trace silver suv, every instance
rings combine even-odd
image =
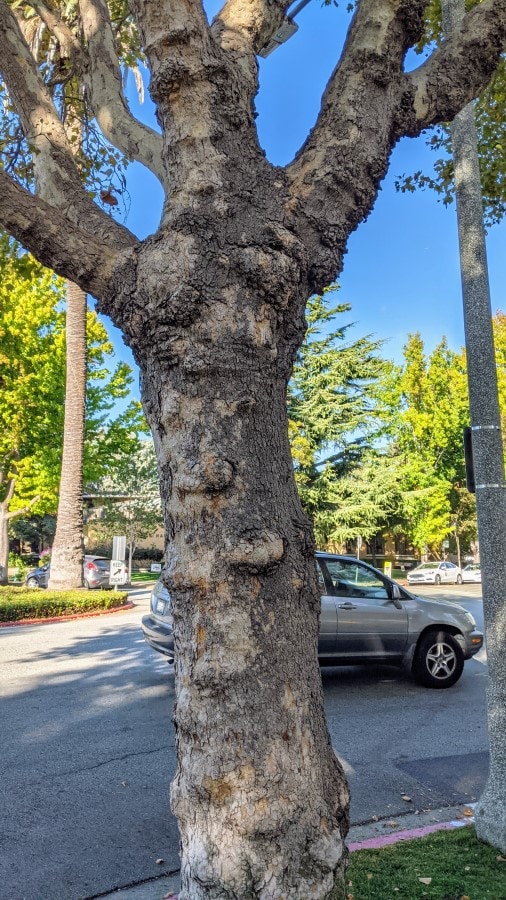
[[[369,565],[353,558],[318,552],[316,556],[316,566],[322,596],[318,648],[320,665],[343,665],[381,663],[408,667],[418,682],[431,688],[446,688],[455,684],[462,674],[464,661],[477,653],[483,645],[483,634],[477,630],[473,616],[457,603],[417,597]],[[174,641],[170,594],[160,580],[154,588],[151,599],[151,612],[141,620],[144,636],[149,645],[172,661],[174,657]]]

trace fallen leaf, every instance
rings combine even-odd
[[[378,816],[374,815],[371,817],[371,821],[377,822],[378,820]]]
[[[122,781],[121,784],[121,786],[126,787],[128,784],[128,782],[124,781]]]
[[[403,794],[401,798],[402,799],[407,802],[412,802],[412,798],[409,795]]]
[[[471,871],[471,867],[469,866],[465,866],[465,871],[467,872]]]
[[[160,865],[164,863],[164,859],[163,858],[159,858],[155,861],[157,865]]]
[[[462,900],[471,900],[471,899],[468,895],[464,895],[459,899]]]
[[[464,816],[469,817],[473,817],[474,815],[474,810],[468,807],[466,807],[463,812]]]
[[[390,827],[396,827],[398,826],[398,822],[394,821],[396,820],[392,820],[387,823],[387,825]]]
[[[430,885],[432,881],[432,878],[430,877],[419,877],[418,879],[421,883],[426,885]]]
[[[506,857],[502,856],[503,855],[499,855],[496,857],[496,861],[501,862],[506,862]]]
[[[371,873],[367,873],[367,879],[370,880],[373,878],[373,874]]]
[[[178,896],[178,895],[171,891],[169,891],[165,896],[164,894],[163,900],[172,900],[173,897],[175,899],[173,900],[177,900]]]

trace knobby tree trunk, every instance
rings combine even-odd
[[[67,282],[66,337],[66,384],[63,449],[56,531],[52,549],[49,588],[61,590],[83,587],[83,516],[82,495],[86,382],[86,318],[87,308],[85,292],[71,282]]]
[[[170,358],[144,347],[140,352],[144,362],[143,399],[153,430],[160,468],[162,497],[167,509],[167,581],[172,598],[176,639],[176,685],[177,772],[170,796],[182,835],[181,898],[321,898],[343,894],[344,839],[347,829],[348,792],[342,770],[330,744],[324,716],[321,680],[317,659],[317,622],[320,600],[316,579],[312,533],[297,496],[287,436],[286,397],[287,356],[293,352],[294,335],[275,338],[273,323],[261,301],[244,285],[227,291],[242,316],[232,314],[221,340],[217,326],[223,316],[220,301],[186,335]]]
[[[125,330],[142,372],[142,399],[155,442],[165,514],[167,563],[163,576],[172,597],[176,651],[176,695],[177,771],[170,798],[181,831],[181,898],[188,900],[247,898],[339,898],[344,892],[345,837],[348,826],[348,791],[342,768],[332,748],[326,726],[317,651],[320,598],[316,576],[312,530],[298,499],[288,441],[286,386],[305,327],[303,315],[308,288],[299,243],[280,230],[268,252],[258,233],[258,220],[242,219],[237,248],[231,238],[226,252],[204,257],[207,237],[205,214],[187,232],[186,215],[177,231],[144,246],[134,267],[124,268],[106,309]],[[131,312],[123,298],[137,294],[135,321],[124,321]],[[179,249],[177,263],[167,250],[176,238]],[[159,302],[160,294],[171,297],[170,310]]]

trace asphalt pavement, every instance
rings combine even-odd
[[[2,696],[2,741],[0,795],[0,900],[81,900],[120,895],[122,900],[157,900],[178,887],[178,834],[169,806],[169,785],[175,766],[174,734],[171,719],[174,690],[172,668],[144,644],[139,621],[148,604],[148,592],[140,588],[131,594],[137,606],[128,612],[60,623],[0,629],[0,692]],[[407,675],[387,667],[323,669],[322,673],[327,719],[332,740],[345,768],[352,792],[350,842],[393,834],[455,819],[479,796],[488,765],[485,707],[485,650],[466,664],[463,678],[449,691],[431,691],[417,686]],[[467,586],[459,592],[449,587],[423,591],[452,600],[463,594],[464,604],[480,620],[479,586]]]

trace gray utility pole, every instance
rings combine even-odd
[[[471,103],[456,118],[452,126],[452,135],[459,234],[473,455],[487,653],[489,671],[487,689],[488,722],[490,745],[490,765],[488,779],[475,813],[476,829],[479,838],[506,852],[506,492],[491,308],[483,220],[483,212],[474,109]],[[464,12],[464,0],[443,0],[443,26],[446,37],[459,28]]]

